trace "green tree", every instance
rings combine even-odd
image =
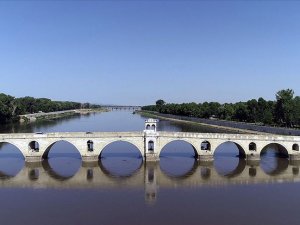
[[[293,124],[296,124],[299,128],[300,122],[300,97],[298,96],[297,95],[294,99],[294,103],[293,118]]]
[[[14,106],[14,100],[16,100],[12,96],[1,93],[0,96],[0,122],[5,122],[13,118]]]
[[[294,95],[294,91],[290,89],[285,89],[287,90],[282,90],[277,92],[276,96],[275,115],[276,122],[280,125],[284,125],[290,127],[292,126],[293,116],[294,101],[293,99]]]
[[[165,101],[161,99],[160,99],[156,101],[156,106],[160,107],[161,106],[165,105]]]
[[[259,108],[258,107],[258,101],[256,99],[252,99],[252,100],[247,101],[247,114],[248,112],[247,118],[247,122],[255,123],[256,122],[259,120],[258,115]]]
[[[157,111],[161,112],[164,110],[162,109],[165,104],[165,101],[161,99],[157,100],[156,103]]]
[[[243,102],[239,102],[235,104],[235,112],[233,118],[234,119],[238,121],[245,122],[248,120],[249,116],[249,112],[247,106],[247,104]]]

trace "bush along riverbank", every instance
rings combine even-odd
[[[298,96],[294,97],[294,92],[290,89],[282,90],[276,93],[276,101],[267,101],[262,98],[250,100],[246,102],[230,103],[221,104],[216,102],[192,103],[183,103],[181,104],[167,103],[162,100],[158,100],[155,105],[150,105],[142,107],[142,110],[158,115],[163,117],[189,121],[193,120],[195,122],[219,126],[229,127],[239,129],[245,129],[253,131],[271,133],[285,135],[300,135],[300,97]]]
[[[95,109],[101,109],[102,106],[88,103],[83,103],[67,101],[55,101],[45,98],[35,98],[27,96],[27,97],[16,98],[12,96],[0,93],[0,124],[8,123],[14,121],[19,121],[21,115],[25,121],[26,119],[23,115],[32,114],[37,114],[50,113],[55,112],[54,115],[65,116],[71,112],[73,110],[90,109],[94,110]],[[61,113],[66,112],[68,113]]]
[[[204,119],[203,120],[198,118],[189,117],[173,115],[169,114],[162,114],[157,112],[140,110],[141,111],[137,111],[137,113],[145,117],[154,118],[164,120],[168,120],[176,122],[185,123],[191,124],[197,126],[201,126],[215,129],[220,131],[221,132],[228,133],[257,134],[263,134],[267,132],[260,131],[250,130],[234,127],[226,126],[221,124],[211,123],[208,121]]]
[[[151,117],[161,119],[174,121],[178,122],[191,123],[196,125],[200,125],[213,127],[218,129],[222,129],[230,131],[232,133],[246,133],[259,134],[270,133],[278,135],[289,135],[300,136],[300,130],[298,129],[285,128],[259,125],[240,122],[229,121],[212,119],[204,119],[192,117],[172,115],[170,114],[162,114],[157,112],[140,110],[142,111],[138,111],[139,114],[146,117]]]

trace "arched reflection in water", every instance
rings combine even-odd
[[[78,150],[73,145],[68,142],[64,141],[58,141],[51,145],[47,150],[43,157],[43,158],[47,158],[43,161],[43,166],[44,168],[51,176],[61,180],[64,180],[69,178],[75,175],[81,166],[81,156]]]
[[[243,172],[244,169],[246,165],[246,160],[244,159],[245,153],[243,149],[238,144],[231,142],[226,142],[217,147],[217,148],[214,153],[214,166],[216,170],[220,175],[228,177],[233,177]]]
[[[1,144],[0,142],[0,180],[4,179],[8,179],[17,175],[21,170],[24,166],[25,162],[24,157],[20,150],[15,146],[11,144],[2,142]]]
[[[103,173],[112,177],[118,177],[116,178],[124,177],[128,177],[133,175],[142,165],[143,161],[142,156],[138,148],[132,144],[124,141],[118,141],[110,144],[105,147],[102,151],[100,156],[99,165]]]
[[[184,141],[173,141],[164,146],[163,148],[160,155],[160,167],[163,172],[167,175],[171,177],[175,177],[180,178],[187,177],[195,172],[197,166],[197,162],[194,157],[197,157],[197,153],[195,149],[191,144]]]
[[[288,158],[288,153],[286,149],[281,145],[279,144],[273,143],[264,147],[262,151],[261,152],[261,158],[260,165],[264,172],[270,175],[276,175],[281,173],[285,170],[287,169],[289,163]]]

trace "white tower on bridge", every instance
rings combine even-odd
[[[145,128],[144,132],[145,136],[145,159],[148,161],[157,161],[159,157],[156,149],[157,143],[158,132],[157,131],[157,123],[160,121],[156,119],[148,118],[150,119],[145,120]]]
[[[156,132],[157,128],[157,124],[159,121],[158,119],[154,119],[150,118],[146,120],[145,121],[145,132],[149,133],[149,132],[151,133]]]

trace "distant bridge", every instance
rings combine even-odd
[[[300,140],[300,136],[282,136],[272,135],[244,134],[208,133],[167,132],[159,131],[156,130],[158,120],[150,119],[145,122],[145,130],[140,132],[68,132],[46,133],[24,133],[0,134],[0,143],[9,143],[19,148],[26,161],[41,161],[47,157],[52,146],[59,141],[65,141],[70,143],[76,147],[80,154],[83,161],[98,161],[104,148],[111,143],[118,141],[123,141],[128,142],[136,146],[143,158],[147,161],[155,161],[159,160],[160,154],[165,146],[174,141],[183,141],[188,143],[193,147],[195,155],[199,160],[208,161],[213,160],[214,153],[219,146],[227,142],[233,142],[238,148],[240,157],[250,160],[259,160],[262,151],[266,149],[272,144],[276,145],[276,150],[280,154],[290,158],[292,160],[300,160],[299,144]]]
[[[141,110],[141,106],[132,106],[128,105],[130,106],[122,105],[101,105],[102,108],[107,109],[112,111],[117,110],[129,110],[133,111],[137,110]]]

